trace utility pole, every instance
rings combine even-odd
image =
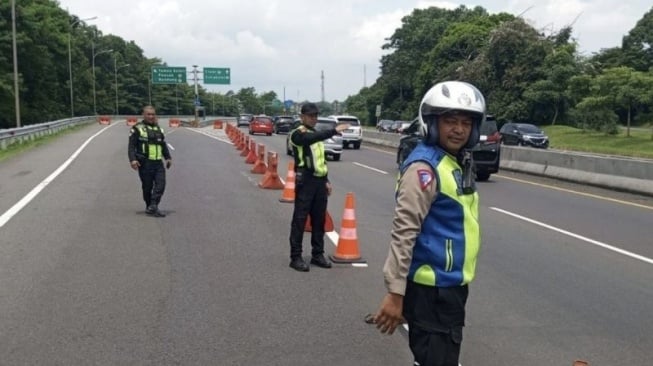
[[[363,68],[363,87],[366,87],[366,66],[364,63]]]
[[[193,76],[194,85],[195,99],[194,103],[195,107],[194,106],[195,114],[195,118],[196,128],[199,124],[199,117],[198,113],[199,107],[198,83],[198,75],[196,75],[200,72],[197,70],[198,65],[193,65],[193,72],[192,70]]]
[[[20,100],[18,84],[18,61],[17,56],[16,33],[16,18],[15,5],[16,1],[12,0],[11,6],[12,28],[12,36],[13,58],[14,87],[15,103],[15,109],[16,127],[21,127],[20,110]]]
[[[324,84],[324,72],[322,69],[321,74],[321,100],[323,104],[325,101]]]

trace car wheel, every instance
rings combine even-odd
[[[265,135],[270,136],[272,135],[272,133],[268,133]]]
[[[488,181],[491,174],[486,172],[477,172],[476,176],[476,180],[484,182],[484,181]]]
[[[253,131],[251,130],[248,131],[249,135],[253,135]]]
[[[354,149],[360,149],[361,142],[355,142],[354,145]]]
[[[335,161],[339,161],[341,157],[341,155],[339,154],[334,154],[333,156],[333,160]]]

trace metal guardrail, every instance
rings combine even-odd
[[[20,128],[0,129],[0,150],[4,150],[16,143],[20,143],[44,136],[56,133],[64,129],[83,124],[95,122],[97,118],[85,116],[86,117],[78,117],[37,124],[29,125]]]
[[[84,116],[64,119],[37,124],[29,125],[18,128],[0,129],[0,150],[5,150],[13,144],[27,142],[41,137],[59,132],[67,128],[73,127],[81,124],[96,123],[98,117],[94,116]],[[208,116],[198,121],[200,127],[212,124],[214,120],[221,119],[227,121],[235,120],[235,117],[218,117]],[[181,120],[183,126],[190,127],[194,116],[165,116],[157,116],[161,119],[177,118]],[[120,115],[116,116],[112,115],[109,117],[114,121],[125,120],[132,115]]]

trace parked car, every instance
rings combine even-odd
[[[523,123],[514,123],[510,122],[503,125],[500,130],[501,139],[502,143],[509,145],[530,146],[540,148],[548,148],[549,144],[549,140],[542,130],[533,124]]]
[[[249,126],[250,123],[253,117],[253,115],[251,114],[240,114],[237,120],[237,127],[245,126]]]
[[[389,132],[392,125],[394,121],[391,120],[387,120],[383,119],[385,120],[380,120],[376,126],[378,131],[383,132]]]
[[[287,116],[283,115],[285,116],[277,116],[273,119],[273,123],[274,127],[273,126],[274,133],[278,134],[283,132],[285,133],[289,133],[293,124],[294,118],[291,116]]]
[[[343,150],[343,140],[341,136],[335,136],[323,141],[326,155],[328,158],[329,156],[335,161],[339,161]],[[334,129],[337,123],[336,121],[331,118],[318,117],[315,127],[316,132],[329,129]],[[293,149],[290,140],[290,134],[288,134],[286,140],[286,149],[287,155],[292,156],[293,154]],[[296,119],[290,129],[293,130],[301,125],[301,119]]]
[[[497,130],[496,120],[492,116],[488,115],[481,126],[480,131],[481,134],[480,141],[472,150],[472,154],[476,173],[476,180],[481,181],[487,181],[491,174],[498,172],[500,159],[500,136]],[[422,139],[426,133],[426,126],[420,122],[419,118],[415,118],[411,123],[409,127],[405,129],[399,143],[396,157],[396,161],[399,167],[403,162]]]
[[[264,133],[269,136],[273,134],[273,124],[271,118],[266,116],[255,116],[249,124],[249,134],[252,135],[256,133]]]
[[[347,123],[351,127],[342,132],[343,147],[348,147],[351,143],[354,149],[360,149],[360,146],[363,140],[363,137],[361,124],[358,118],[354,116],[346,115],[333,115],[328,117],[334,119],[338,125]]]
[[[390,127],[389,132],[395,132],[395,133],[399,132],[399,130],[401,126],[405,121],[397,120],[395,122],[394,120],[392,124]]]
[[[491,115],[487,115],[485,120],[481,126],[480,131],[480,142],[472,149],[472,153],[476,174],[476,180],[481,181],[487,181],[491,174],[499,172],[500,156],[500,144],[501,138],[495,118]]]

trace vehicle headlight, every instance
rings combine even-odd
[[[327,138],[329,139],[325,140],[325,142],[333,144],[334,142],[335,144],[335,140],[332,138]]]
[[[522,136],[524,140],[530,140],[531,138],[532,137],[528,135],[524,135]]]

